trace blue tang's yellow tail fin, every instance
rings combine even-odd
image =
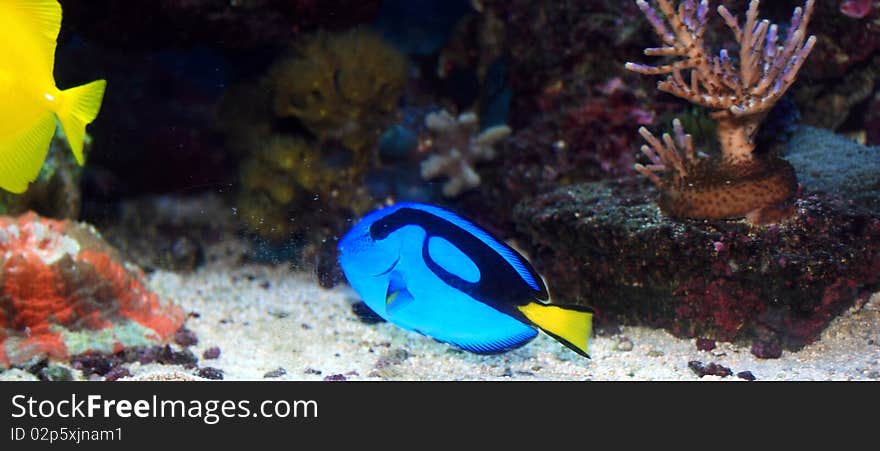
[[[588,344],[591,333],[592,311],[584,307],[567,305],[547,305],[533,302],[526,305],[516,307],[529,321],[565,345],[579,354],[589,358],[588,351]]]
[[[58,117],[69,144],[78,164],[82,165],[84,161],[83,152],[83,144],[85,133],[85,127],[95,119],[99,113],[106,85],[106,80],[98,80],[87,84],[62,91],[62,100],[56,113]]]

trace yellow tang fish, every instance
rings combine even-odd
[[[15,193],[23,193],[40,172],[56,129],[56,116],[61,125],[78,164],[83,165],[83,143],[86,125],[94,120],[100,109],[106,84],[104,79],[62,91],[56,87],[53,73],[56,42],[61,23],[62,11],[58,0],[0,0],[0,188]]]

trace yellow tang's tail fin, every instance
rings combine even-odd
[[[84,161],[83,152],[83,144],[85,133],[85,127],[96,118],[100,110],[106,85],[106,80],[98,80],[87,84],[62,91],[62,97],[59,108],[56,112],[69,144],[78,164],[82,165]]]
[[[569,305],[546,305],[533,302],[526,305],[517,307],[532,323],[562,343],[579,354],[589,358],[588,351],[588,344],[591,333],[592,311],[585,307]]]
[[[12,193],[23,193],[27,188],[29,183],[36,179],[47,155],[51,140],[54,135],[56,128],[55,118],[51,113],[47,113],[30,127],[14,135],[0,138],[0,187]]]

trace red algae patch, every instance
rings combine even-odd
[[[173,337],[183,324],[185,317],[183,310],[170,301],[161,299],[144,285],[142,270],[123,263],[117,251],[103,239],[93,227],[81,223],[43,218],[32,212],[18,217],[0,216],[0,368],[24,364],[34,359],[67,360],[69,356],[91,351],[102,352],[117,352],[128,347],[162,343]]]

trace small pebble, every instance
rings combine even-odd
[[[763,359],[771,359],[780,358],[782,354],[782,349],[780,345],[773,341],[766,342],[762,341],[755,341],[751,348],[751,353],[757,357]]]
[[[195,333],[184,327],[182,327],[174,334],[174,341],[178,344],[182,346],[187,347],[192,346],[198,343],[198,340]]]
[[[286,374],[287,372],[284,368],[280,367],[278,368],[264,373],[263,378],[277,378],[282,376]]]
[[[71,357],[71,366],[75,369],[81,370],[85,376],[95,374],[99,376],[104,376],[117,364],[111,355],[104,354],[102,353],[89,352]]]
[[[756,377],[749,371],[742,371],[735,374],[740,378],[749,381],[755,381]]]
[[[698,350],[705,351],[710,351],[716,348],[716,344],[715,340],[703,338],[698,338],[696,341],[696,346]]]
[[[617,335],[619,335],[622,331],[618,324],[604,324],[596,326],[596,335],[602,337],[611,337]]]
[[[733,373],[729,368],[715,363],[710,363],[706,365],[699,361],[694,360],[688,363],[689,368],[700,377],[703,377],[707,375],[711,375],[723,377],[731,376]]]
[[[386,379],[394,379],[399,377],[403,374],[401,372],[392,367],[384,367],[372,370],[368,373],[368,377]]]
[[[304,370],[305,375],[306,374],[321,375],[322,373],[322,371],[321,370],[309,367]]]
[[[71,372],[68,368],[57,365],[50,365],[40,370],[38,375],[39,379],[47,381],[69,381],[73,380]]]
[[[211,367],[204,367],[198,370],[198,376],[208,379],[217,380],[223,380],[223,371],[219,369]]]
[[[131,375],[130,371],[126,367],[120,366],[116,366],[109,371],[105,376],[105,381],[115,381],[121,378],[126,377],[130,377]]]
[[[383,354],[375,364],[375,368],[382,368],[395,365],[399,365],[409,357],[409,353],[404,349],[395,349]]]
[[[616,350],[626,352],[633,350],[633,342],[627,337],[620,338],[615,347]]]
[[[206,359],[216,359],[220,356],[221,352],[220,348],[216,346],[214,346],[207,349],[203,352],[203,358]]]
[[[327,382],[336,381],[345,381],[348,379],[342,374],[335,374],[331,375],[325,376],[323,380]]]
[[[289,316],[290,314],[289,312],[285,310],[275,309],[270,309],[268,312],[270,315],[278,319],[283,319]]]

